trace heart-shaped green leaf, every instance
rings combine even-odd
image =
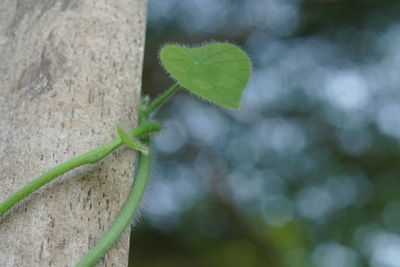
[[[161,62],[166,69],[177,81],[181,85],[195,94],[212,102],[228,108],[240,109],[240,104],[242,93],[246,86],[250,78],[251,68],[250,60],[245,52],[236,46],[228,43],[214,43],[196,48],[191,48],[174,45],[163,47],[160,53]]]

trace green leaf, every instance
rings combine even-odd
[[[251,63],[246,53],[235,45],[224,43],[214,43],[196,48],[191,48],[175,45],[167,46],[163,47],[160,53],[161,62],[165,68],[177,81],[181,85],[195,94],[212,102],[228,108],[240,109],[240,103],[243,92],[250,78],[251,70]]]
[[[149,152],[149,148],[140,142],[130,137],[129,136],[119,125],[116,125],[116,130],[120,138],[122,143],[130,147],[143,153],[147,155]]]

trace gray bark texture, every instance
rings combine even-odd
[[[116,137],[114,128],[117,123],[127,129],[135,126],[137,122],[137,110],[140,98],[141,78],[147,3],[143,0],[2,0],[0,4],[0,202],[31,180],[59,163],[92,149]],[[112,224],[127,198],[134,176],[135,152],[123,147],[101,163],[85,166],[67,174],[36,192],[7,214],[0,218],[0,266],[74,266],[84,254],[89,251]],[[128,266],[129,230],[127,230],[98,266]]]

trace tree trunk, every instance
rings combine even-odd
[[[114,128],[117,123],[129,129],[137,124],[137,110],[140,98],[142,64],[145,26],[146,0],[2,0],[0,7],[0,202],[31,180],[59,163],[92,149],[116,136]],[[33,194],[9,213],[0,218],[0,266],[73,266],[100,238],[112,224],[127,198],[134,175],[134,151],[122,148],[101,163],[83,167],[65,175]],[[117,244],[113,247],[99,266],[128,266],[129,231],[127,230]]]

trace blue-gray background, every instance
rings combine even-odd
[[[184,92],[180,93],[156,115],[165,124],[165,131],[155,139],[157,154],[153,176],[142,210],[142,219],[136,226],[132,241],[132,266],[164,267],[239,267],[243,266],[294,267],[312,266],[321,267],[400,267],[400,1],[336,0],[189,0],[149,0],[148,20],[143,87],[145,93],[156,96],[173,84],[158,64],[157,53],[163,43],[197,44],[212,41],[229,41],[239,45],[249,53],[253,64],[252,79],[244,96],[242,111],[229,111],[201,101]]]

